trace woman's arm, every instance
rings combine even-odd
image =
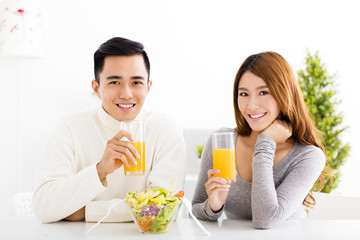
[[[255,228],[270,228],[291,216],[301,205],[304,199],[313,186],[323,169],[325,164],[325,157],[321,149],[311,146],[304,148],[305,151],[289,157],[293,157],[298,158],[289,168],[285,177],[279,186],[275,188],[273,172],[273,163],[275,155],[276,144],[274,140],[264,135],[260,134],[258,137],[253,158],[252,206],[253,224]]]
[[[210,135],[204,148],[201,159],[200,173],[199,174],[192,202],[192,211],[195,216],[200,219],[207,220],[217,220],[221,215],[223,211],[224,207],[215,213],[210,207],[205,185],[208,180],[208,170],[213,168],[212,145],[212,139]]]

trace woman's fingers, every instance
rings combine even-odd
[[[214,174],[216,174],[220,172],[220,170],[216,169],[209,169],[207,173],[208,175],[208,181],[205,183],[205,187],[208,193],[209,194],[215,190],[228,190],[230,186],[227,181],[223,178],[214,176]]]
[[[222,191],[223,190],[228,191],[230,187],[230,185],[226,183],[224,184],[225,183],[221,183],[213,181],[207,184],[207,191],[209,194],[213,192],[214,191],[218,191],[218,190]]]

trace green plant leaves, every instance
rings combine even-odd
[[[313,120],[317,127],[322,132],[323,138],[323,143],[327,157],[327,166],[333,169],[332,176],[325,176],[325,185],[321,192],[329,193],[338,186],[340,173],[339,169],[344,163],[349,154],[350,148],[351,148],[349,144],[343,144],[340,136],[348,127],[341,126],[343,119],[342,113],[337,111],[342,100],[337,99],[337,94],[335,80],[335,75],[329,75],[325,66],[320,59],[318,52],[314,54],[307,52],[306,60],[305,61],[306,65],[305,70],[298,70],[298,81],[304,97],[305,103],[308,108]]]

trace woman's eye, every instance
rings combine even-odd
[[[266,95],[270,93],[267,91],[262,91],[261,90],[260,95]]]
[[[248,94],[244,92],[242,92],[238,94],[240,95],[238,96],[248,96]]]

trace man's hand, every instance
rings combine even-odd
[[[65,220],[72,221],[83,221],[85,218],[85,207],[82,208],[65,218]]]
[[[124,164],[128,167],[130,167],[130,164],[127,158],[131,161],[131,164],[136,166],[137,164],[135,157],[138,159],[140,157],[135,147],[128,141],[121,140],[124,136],[131,141],[134,141],[130,133],[124,130],[120,130],[114,137],[107,142],[106,148],[103,156],[101,160],[97,165],[97,169],[99,177],[102,183],[105,180],[107,175],[113,172]]]

